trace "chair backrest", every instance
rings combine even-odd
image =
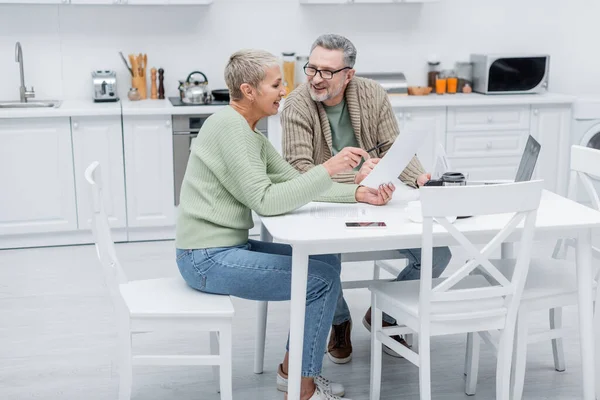
[[[126,276],[121,266],[117,257],[108,219],[103,203],[101,170],[99,162],[95,161],[88,166],[85,171],[85,179],[91,185],[92,207],[92,230],[95,242],[96,252],[101,264],[105,281],[110,293],[113,303],[122,301],[119,289],[119,284],[128,282]]]
[[[422,318],[427,315],[430,320],[466,320],[477,318],[505,316],[515,321],[529,266],[537,212],[540,202],[544,181],[529,181],[525,182],[491,185],[454,187],[425,187],[420,189],[423,219],[422,258],[419,311]],[[439,223],[468,253],[469,260],[455,272],[442,282],[432,288],[432,262],[433,226],[434,222]],[[491,216],[505,214],[508,221],[500,231],[480,251],[456,226],[449,221],[447,217],[462,216]],[[518,256],[512,277],[506,278],[489,260],[493,251],[510,236],[519,235],[515,231],[519,226],[523,222]],[[498,307],[475,312],[464,311],[440,314],[439,302],[482,301],[489,299],[498,299]],[[486,287],[465,289],[453,288],[477,268],[480,268],[497,283]]]
[[[567,197],[572,200],[577,201],[578,185],[580,182],[584,189],[585,193],[589,198],[592,207],[600,212],[600,199],[597,191],[590,176],[600,177],[600,150],[583,146],[573,145],[571,148],[571,159],[569,184]],[[575,246],[575,240],[561,240],[557,241],[552,257],[559,258],[566,258],[567,248]],[[592,247],[594,257],[600,258],[600,249],[596,247]],[[595,280],[600,280],[600,268],[596,269]]]

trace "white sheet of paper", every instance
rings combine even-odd
[[[360,184],[371,188],[376,189],[382,184],[392,183],[396,183],[399,176],[409,163],[423,142],[426,136],[420,131],[409,132],[402,133],[397,137],[392,146],[371,172]]]

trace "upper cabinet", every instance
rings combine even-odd
[[[213,3],[213,0],[0,0],[0,4],[8,3],[19,4],[62,4],[85,5],[162,5],[208,5]]]
[[[412,3],[426,3],[437,2],[441,0],[300,0],[300,3],[305,4],[389,4]]]

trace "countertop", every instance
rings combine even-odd
[[[0,118],[32,118],[55,117],[122,115],[128,116],[151,115],[211,114],[223,108],[223,105],[199,106],[186,106],[174,107],[168,99],[160,100],[145,100],[132,102],[127,99],[113,103],[95,103],[91,100],[64,100],[59,108],[5,109],[0,109]],[[470,94],[411,96],[389,95],[392,107],[397,108],[424,107],[483,106],[506,105],[545,104],[569,104],[577,100],[575,96],[552,93],[533,95],[483,95],[475,93]]]

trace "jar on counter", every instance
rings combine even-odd
[[[298,56],[296,57],[295,76],[295,87],[297,87],[301,84],[307,82],[307,76],[304,72],[304,67],[308,62],[309,57],[307,56]]]
[[[130,101],[136,101],[140,100],[141,97],[139,92],[137,88],[130,88],[130,89],[128,92],[127,96]]]
[[[457,92],[458,80],[455,71],[451,70],[447,70],[443,73],[447,81],[447,93],[450,94],[456,94]]]
[[[436,89],[436,81],[439,76],[440,72],[440,63],[436,56],[430,56],[428,61],[428,65],[427,86],[430,87],[434,92]]]
[[[283,83],[286,90],[286,98],[295,87],[295,73],[296,75],[295,66],[295,52],[290,52],[288,53],[282,53],[283,59]]]
[[[447,78],[444,72],[440,72],[436,79],[435,86],[435,90],[436,94],[441,95],[445,94],[447,91]]]
[[[472,87],[473,73],[473,66],[471,62],[456,62],[455,66],[456,74],[457,72],[458,84],[457,91],[463,93],[470,93],[470,90],[464,91],[465,86]]]

